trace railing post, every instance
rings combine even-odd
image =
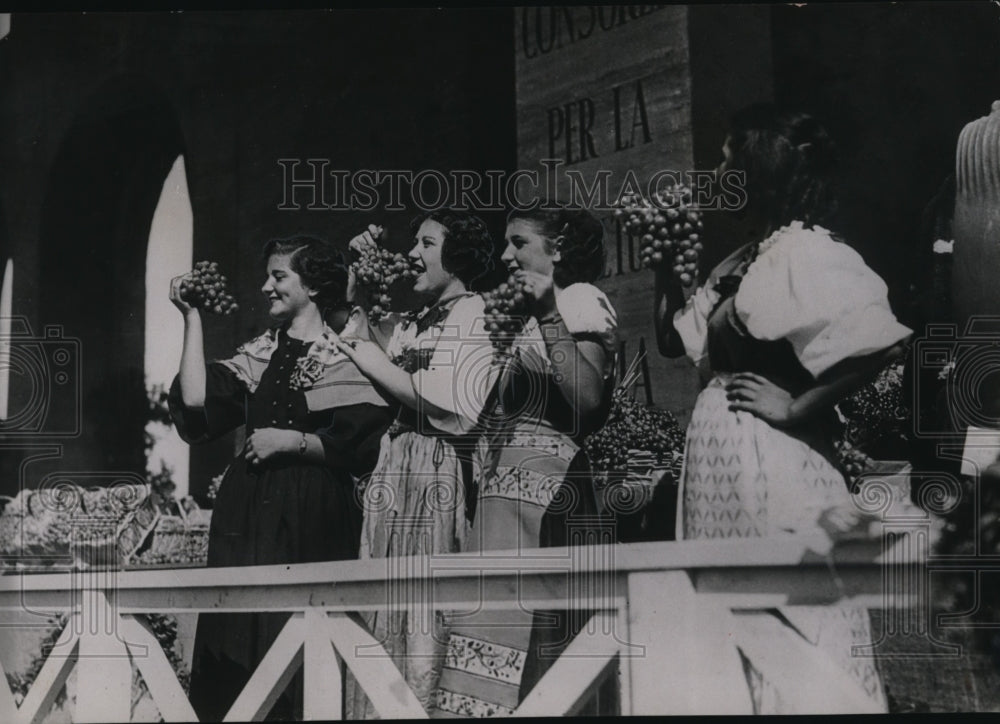
[[[741,662],[724,626],[730,616],[696,595],[688,573],[684,571],[635,572],[628,576],[629,628],[630,644],[645,647],[622,660],[630,670],[626,679],[631,690],[622,694],[630,698],[630,713],[638,715],[689,714],[752,714],[752,705]]]
[[[117,625],[106,625],[112,621],[117,621],[117,613],[104,591],[90,589],[83,592],[80,623],[83,627],[81,632],[79,655],[77,666],[77,690],[74,722],[128,722],[131,717],[132,671],[130,658],[125,644],[118,636]]]
[[[305,632],[303,665],[304,681],[304,705],[303,714],[305,720],[340,720],[342,716],[342,699],[343,687],[340,667],[331,641],[327,614],[321,609],[310,608],[305,610]]]

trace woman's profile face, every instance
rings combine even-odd
[[[552,276],[554,264],[557,259],[556,245],[554,241],[543,234],[539,224],[531,220],[516,218],[508,223],[505,234],[506,246],[502,259],[511,273],[520,270],[532,272],[547,276]]]
[[[442,251],[447,232],[447,228],[435,220],[425,219],[417,231],[413,246],[408,255],[412,265],[418,271],[414,281],[414,291],[436,297],[441,295],[456,278],[445,270],[442,261]]]
[[[272,318],[280,320],[291,319],[314,303],[312,299],[312,292],[302,281],[298,273],[290,268],[291,254],[274,254],[267,261],[267,278],[261,290],[270,302],[269,313]]]

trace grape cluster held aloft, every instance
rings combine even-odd
[[[493,346],[499,350],[509,348],[517,334],[522,330],[529,314],[528,299],[523,290],[523,284],[512,274],[507,280],[496,288],[482,294],[485,306],[485,321]]]
[[[645,269],[668,265],[684,286],[692,286],[697,279],[698,262],[703,246],[701,235],[703,226],[701,210],[693,203],[691,190],[685,186],[670,186],[657,194],[657,205],[636,194],[629,194],[623,197],[621,207],[615,210],[614,216],[622,222],[629,233],[639,239],[641,264]]]
[[[217,262],[198,261],[190,274],[189,278],[183,280],[180,285],[180,293],[181,299],[191,306],[211,313],[228,315],[238,310],[238,305],[228,292],[227,285],[227,278],[220,273]]]
[[[400,278],[417,276],[405,255],[377,247],[365,247],[360,250],[358,259],[352,263],[351,267],[355,277],[359,295],[355,301],[365,309],[372,321],[377,322],[386,314],[391,311],[392,300],[389,291],[391,284]]]

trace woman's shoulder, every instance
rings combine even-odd
[[[756,260],[748,271],[748,276],[767,278],[777,275],[776,281],[782,280],[793,281],[801,277],[812,278],[821,276],[828,280],[846,277],[854,278],[878,276],[866,263],[861,254],[826,228],[817,225],[806,226],[800,222],[795,222],[778,231],[762,243]]]
[[[483,297],[478,293],[470,293],[459,298],[455,303],[452,309],[452,314],[482,314],[485,309],[485,303]]]
[[[605,293],[597,287],[588,283],[575,283],[559,291],[556,297],[556,307],[570,333],[596,333],[600,334],[617,329],[618,325],[617,314],[612,304]]]

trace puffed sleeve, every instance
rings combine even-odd
[[[823,228],[804,229],[798,224],[785,231],[749,268],[734,299],[735,312],[752,337],[762,340],[788,339],[801,363],[815,378],[846,358],[863,356],[880,351],[908,337],[912,331],[898,322],[890,309],[885,282],[868,267],[858,253],[845,244],[838,242]]]
[[[566,329],[575,340],[593,340],[600,344],[605,353],[604,373],[606,377],[613,372],[618,338],[618,321],[615,309],[604,292],[592,284],[582,283],[575,283],[558,292],[556,296],[556,307]]]
[[[363,403],[340,407],[333,409],[329,424],[318,429],[316,433],[323,445],[326,461],[329,466],[346,469],[357,477],[367,474],[375,467],[379,453],[380,439],[393,420],[393,412],[389,407]]]
[[[168,407],[178,433],[182,439],[190,444],[197,444],[213,440],[231,431],[245,422],[244,406],[247,387],[229,368],[220,363],[211,363],[206,366],[206,389],[205,404],[203,408],[192,408],[183,404],[178,376],[174,378],[168,397]]]
[[[703,286],[698,288],[689,298],[684,307],[674,314],[673,325],[684,346],[686,354],[697,367],[707,355],[708,319],[719,302],[721,296],[716,287],[722,277],[736,273],[748,251],[750,245],[744,245],[734,251],[714,268]]]
[[[684,308],[677,311],[673,319],[673,325],[683,344],[686,354],[696,365],[700,363],[707,351],[708,319],[719,299],[719,294],[707,283],[695,291],[688,300]]]
[[[460,435],[469,433],[476,424],[499,372],[492,345],[485,324],[485,307],[481,297],[477,295],[464,298],[457,302],[446,318],[440,335],[434,344],[434,348],[428,367],[412,374],[413,387],[418,397],[432,404],[437,410],[421,409],[433,426],[448,434]]]
[[[570,334],[579,337],[589,336],[597,339],[609,351],[614,351],[617,343],[617,333],[618,325],[617,314],[608,297],[595,285],[584,283],[575,283],[560,291],[556,296],[556,307]]]

